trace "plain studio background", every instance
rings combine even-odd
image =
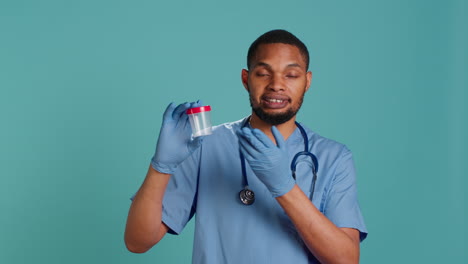
[[[313,81],[298,119],[320,134],[347,144],[354,154],[358,175],[359,198],[370,234],[362,246],[361,263],[467,263],[467,218],[466,177],[468,153],[468,92],[468,1],[382,1],[376,0],[334,1],[177,1],[62,1],[2,0],[0,7],[0,263],[156,263],[190,263],[192,247],[193,221],[178,237],[169,235],[147,254],[138,255],[127,252],[122,238],[131,196],[141,184],[154,151],[164,109],[170,101],[180,102],[201,99],[212,106],[213,124],[241,119],[249,113],[248,96],[239,80],[249,44],[262,33],[275,28],[288,29],[304,41],[310,50]]]

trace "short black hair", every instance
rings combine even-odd
[[[253,42],[249,48],[247,56],[247,68],[249,69],[251,65],[251,61],[255,56],[257,52],[259,46],[263,44],[270,44],[279,43],[292,45],[298,48],[306,63],[306,70],[308,70],[309,64],[309,53],[307,48],[304,43],[291,33],[285,30],[281,29],[275,29],[277,30],[272,30],[265,33],[259,37]]]

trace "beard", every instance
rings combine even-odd
[[[249,93],[250,103],[251,107],[253,111],[260,119],[266,123],[271,125],[274,126],[282,124],[290,120],[296,115],[300,108],[302,104],[304,96],[304,93],[299,100],[298,105],[296,108],[290,107],[285,111],[284,112],[271,114],[264,111],[261,106],[254,106],[252,97],[251,97]]]

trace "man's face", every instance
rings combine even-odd
[[[251,69],[242,71],[242,79],[244,86],[249,93],[250,101],[253,111],[260,119],[269,124],[274,125],[281,124],[288,121],[295,116],[301,106],[304,95],[310,85],[312,74],[306,70],[306,63],[298,48],[291,45],[278,43],[272,44],[264,44],[260,45],[255,56],[250,63]]]

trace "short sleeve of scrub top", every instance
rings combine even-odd
[[[197,187],[198,172],[199,162],[200,162],[199,157],[201,148],[199,148],[181,164],[178,167],[168,183],[163,201],[162,216],[162,220],[169,228],[169,233],[174,234],[180,234],[180,233],[193,216],[195,212]],[[173,205],[169,209],[167,205]]]
[[[330,185],[330,189],[328,191],[327,198],[324,203],[324,207],[323,211],[324,215],[338,227],[345,228],[354,228],[360,230],[360,239],[361,241],[365,239],[367,235],[367,230],[364,224],[364,220],[362,216],[358,201],[357,193],[355,169],[351,151],[344,145],[335,170],[334,177]]]
[[[175,172],[171,177],[166,188],[163,200],[162,216],[162,220],[169,228],[168,233],[178,235],[193,216],[195,212],[195,202],[197,189],[197,185],[200,149],[199,148],[183,162],[178,166]],[[131,198],[132,202],[135,196],[135,194]],[[173,205],[169,209],[167,205]]]

